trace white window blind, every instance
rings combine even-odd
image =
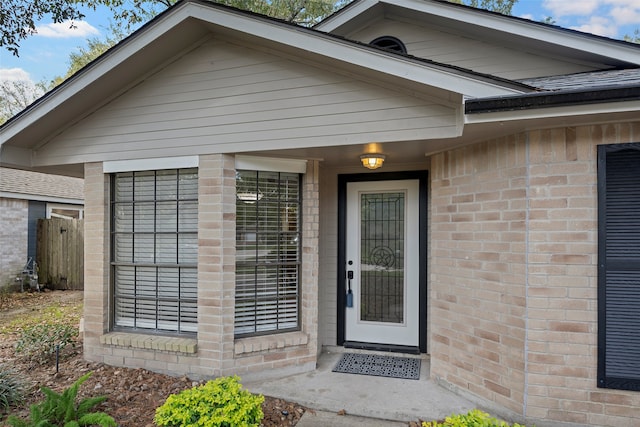
[[[299,329],[300,273],[300,208],[301,204],[300,183],[300,174],[290,173],[239,170],[237,174],[236,183],[236,283],[235,306],[235,336],[252,335]]]
[[[117,173],[113,175],[112,212],[112,262],[114,278],[114,327],[176,332],[197,332],[197,239],[198,179],[197,168]]]

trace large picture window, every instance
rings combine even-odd
[[[197,169],[174,169],[168,170],[117,173],[112,176],[111,210],[112,214],[112,265],[114,289],[113,296],[113,323],[115,328],[177,333],[192,333],[197,331],[197,263],[198,241],[197,235],[198,197],[198,178]]]
[[[599,312],[598,325],[598,387],[640,391],[640,144],[616,144],[598,146],[598,164],[599,228],[598,243],[599,247],[598,308]]]
[[[300,208],[301,204],[300,175],[295,173],[253,171],[239,170],[236,177],[236,282],[235,305],[235,336],[242,336],[287,331],[299,329],[300,275]]]

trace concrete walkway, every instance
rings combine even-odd
[[[426,357],[422,358],[420,380],[410,380],[331,372],[341,355],[342,348],[338,348],[335,352],[325,352],[320,356],[316,370],[275,380],[242,383],[244,387],[254,393],[259,393],[296,402],[312,410],[305,412],[297,427],[344,426],[406,426],[409,421],[441,419],[453,413],[465,413],[476,407],[473,403],[441,387],[429,379],[429,363]],[[344,411],[347,415],[336,415],[340,411]]]

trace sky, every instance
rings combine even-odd
[[[105,38],[109,33],[109,10],[103,7],[95,11],[84,11],[86,17],[81,21],[75,21],[73,26],[69,23],[54,24],[46,21],[38,24],[37,33],[20,43],[20,57],[16,56],[0,47],[0,82],[11,80],[24,80],[33,82],[48,81],[65,74],[69,64],[69,54],[86,45],[86,40],[93,38]],[[640,0],[519,0],[512,11],[514,16],[540,21],[550,16],[556,25],[608,37],[621,39],[626,35],[633,35],[635,30],[640,28]]]

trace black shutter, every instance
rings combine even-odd
[[[640,144],[617,144],[598,146],[598,205],[599,221],[598,300],[598,387],[640,391]]]

